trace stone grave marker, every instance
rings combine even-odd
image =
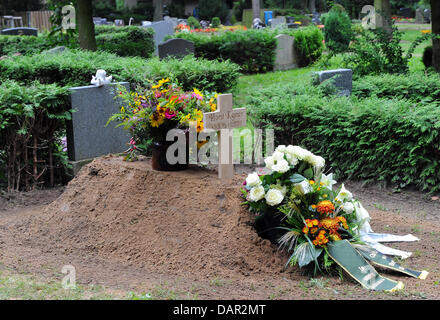
[[[286,22],[286,18],[283,16],[279,16],[270,20],[270,27],[272,28],[281,27],[285,27],[287,26]]]
[[[155,55],[158,55],[158,45],[163,42],[164,38],[168,35],[172,35],[174,32],[173,24],[171,22],[167,21],[157,21],[159,22],[154,22],[150,25],[147,27],[152,28],[153,28],[155,32],[154,36],[155,46]]]
[[[431,10],[429,9],[425,9],[424,12],[423,11],[425,21],[423,22],[427,23],[431,23]]]
[[[71,106],[74,111],[72,114],[72,118],[67,125],[67,144],[69,160],[71,160],[74,167],[74,173],[75,175],[81,166],[92,158],[112,153],[119,153],[124,152],[131,137],[130,133],[120,127],[116,128],[111,124],[105,126],[111,115],[119,111],[122,105],[122,101],[115,100],[114,97],[119,93],[117,83],[113,83],[99,87],[93,85],[89,86],[70,88],[71,94]],[[129,83],[125,82],[118,83],[129,90]]]
[[[277,42],[275,61],[274,67],[274,71],[282,70],[286,70],[293,69],[298,67],[297,65],[294,48],[294,37],[284,34],[280,34],[276,36]]]
[[[417,10],[416,8],[415,23],[418,24],[423,24],[425,20],[424,15],[422,9],[418,8]]]
[[[3,29],[1,32],[2,35],[16,35],[33,36],[37,36],[38,34],[38,29],[34,28],[20,27],[16,28]]]
[[[323,83],[323,82],[333,78],[334,83],[335,87],[339,90],[339,95],[347,96],[351,94],[352,88],[352,69],[335,69],[333,70],[329,70],[316,72],[318,79],[319,84]]]
[[[234,171],[232,145],[233,147],[232,134],[232,129],[246,126],[246,109],[242,108],[232,109],[232,94],[222,94],[217,96],[217,109],[216,111],[203,114],[204,129],[210,129],[219,131],[218,140],[219,163],[218,174],[220,179],[225,181],[229,180],[233,177]]]
[[[167,57],[183,58],[184,56],[194,54],[194,43],[190,41],[185,39],[176,38],[174,39],[170,39],[158,45],[158,51],[159,59],[163,59]]]
[[[178,18],[174,17],[165,16],[164,19],[164,21],[169,22],[173,25],[173,29],[174,28],[178,25]]]

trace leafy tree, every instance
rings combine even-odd
[[[198,3],[199,14],[199,18],[202,20],[210,20],[214,17],[219,17],[221,21],[226,21],[226,19],[228,15],[229,10],[225,0],[200,0]]]

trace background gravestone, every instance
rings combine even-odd
[[[174,34],[174,30],[173,25],[170,21],[157,21],[159,22],[154,22],[150,25],[147,27],[152,28],[153,28],[155,32],[154,37],[155,46],[155,50],[154,54],[158,56],[158,45],[163,42],[164,38],[168,35],[170,35]]]
[[[3,29],[1,32],[2,35],[15,35],[34,36],[38,36],[38,29],[32,28],[22,27],[18,27],[20,28],[15,28]]]
[[[281,70],[287,70],[292,69],[297,67],[296,59],[293,44],[294,46],[294,37],[285,34],[281,34],[276,36],[277,41],[277,45],[275,53],[275,58],[274,71]]]
[[[347,96],[351,94],[352,88],[352,69],[336,69],[334,70],[327,70],[314,73],[318,76],[318,83],[320,84],[330,79],[334,81],[334,85],[338,90],[338,94]]]
[[[194,43],[185,39],[176,38],[174,39],[170,39],[165,42],[161,43],[158,47],[158,51],[159,59],[163,59],[167,57],[183,58],[184,56],[194,54]]]
[[[74,161],[79,161],[93,158],[111,153],[120,153],[128,149],[127,144],[131,137],[130,133],[122,128],[115,128],[115,123],[111,123],[107,126],[105,126],[108,120],[114,113],[119,112],[122,105],[122,101],[113,99],[119,92],[116,82],[115,84],[105,85],[100,87],[94,86],[87,86],[70,88],[71,94],[71,108],[76,111],[72,113],[72,118],[67,125],[67,144],[69,160]],[[125,82],[118,83],[129,90],[129,84]]]
[[[286,18],[284,16],[281,16],[274,18],[271,20],[270,21],[270,27],[272,28],[281,27],[285,27],[287,26],[286,22]]]
[[[423,24],[425,20],[423,12],[419,7],[418,9],[416,9],[415,23],[419,24]]]

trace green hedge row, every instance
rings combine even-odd
[[[67,161],[67,156],[59,150],[56,139],[65,126],[65,121],[70,119],[69,102],[70,93],[67,88],[63,88],[54,84],[46,85],[34,82],[24,86],[20,83],[13,81],[5,81],[0,86],[0,165],[0,185],[5,185],[11,190],[28,190],[34,187],[38,187],[44,182],[58,183],[65,175],[65,169]]]
[[[226,92],[232,89],[236,85],[240,69],[237,65],[229,62],[210,61],[198,59],[189,56],[182,60],[170,59],[160,61],[156,58],[149,59],[135,58],[123,58],[106,52],[92,52],[73,50],[54,55],[41,54],[29,56],[14,57],[0,61],[0,83],[10,79],[27,84],[36,80],[43,84],[57,84],[61,86],[78,86],[89,85],[93,74],[94,76],[97,69],[103,69],[117,81],[127,81],[133,86],[147,84],[149,80],[155,80],[168,77],[175,77],[186,91],[195,88],[213,91]]]
[[[301,83],[270,86],[248,97],[247,107],[257,127],[275,128],[276,144],[299,144],[324,157],[327,161],[327,168],[336,173],[339,179],[349,178],[370,181],[386,181],[399,188],[411,185],[430,192],[440,192],[440,110],[436,104],[421,104],[415,105],[411,101],[372,97],[361,99],[355,96],[349,97],[325,96],[319,87],[313,87],[310,80]]]
[[[261,73],[273,70],[275,59],[275,51],[277,43],[275,38],[279,31],[275,30],[249,30],[245,31],[221,32],[209,35],[200,33],[178,33],[172,37],[182,38],[193,42],[195,46],[195,56],[213,60],[217,59],[224,60],[229,60],[240,65],[244,73]],[[307,66],[320,58],[323,50],[323,36],[320,30],[316,27],[309,27],[293,30],[282,30],[281,32],[295,37],[295,48],[300,66]]]
[[[231,32],[219,32],[215,34],[209,35],[198,33],[176,33],[174,37],[186,39],[193,42],[195,47],[195,56],[211,60],[221,59],[224,60],[229,60],[241,66],[244,73],[259,73],[272,71],[275,59],[276,40],[273,32],[268,32],[260,30],[252,30],[244,31],[243,30]]]
[[[109,26],[95,26],[96,39],[98,50],[104,51],[116,54],[120,56],[137,56],[147,58],[151,57],[154,51],[154,30],[151,28],[142,28],[134,26],[119,27]],[[0,55],[10,55],[18,52],[24,55],[33,55],[57,46],[65,46],[74,49],[80,48],[77,41],[73,41],[69,43],[60,42],[57,38],[51,37],[47,34],[42,34],[37,37],[21,36],[0,36]]]

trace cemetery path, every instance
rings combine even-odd
[[[374,186],[363,188],[360,183],[346,182],[346,186],[365,206],[372,217],[372,226],[375,231],[396,234],[413,234],[420,238],[419,242],[390,244],[395,248],[413,252],[413,256],[401,263],[407,267],[427,270],[431,273],[425,281],[379,270],[382,274],[405,283],[405,291],[391,294],[367,292],[346,275],[342,280],[336,275],[310,279],[297,268],[283,269],[287,256],[266,240],[260,239],[253,230],[252,217],[241,205],[239,188],[246,175],[242,167],[238,170],[231,187],[219,183],[214,172],[205,169],[176,172],[153,172],[147,159],[129,164],[120,158],[107,156],[96,160],[82,169],[79,175],[64,188],[0,196],[0,267],[20,273],[29,273],[43,279],[63,279],[61,270],[64,265],[75,266],[77,282],[81,284],[97,284],[116,290],[153,293],[155,298],[205,299],[439,299],[440,253],[440,201],[418,192],[405,191],[397,194]]]

